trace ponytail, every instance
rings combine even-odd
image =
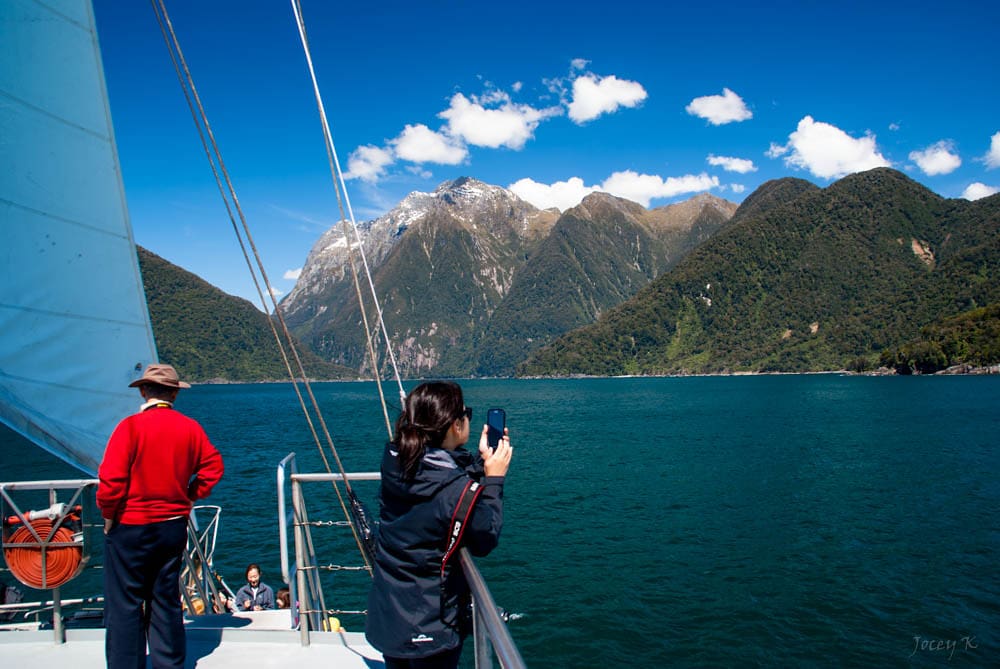
[[[427,447],[440,447],[448,430],[464,409],[464,402],[461,389],[456,383],[444,381],[424,383],[416,387],[407,397],[396,424],[394,443],[398,449],[403,478],[410,480],[415,476]]]

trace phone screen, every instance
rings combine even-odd
[[[504,410],[499,408],[490,408],[487,413],[487,426],[488,430],[487,435],[488,443],[489,447],[495,450],[504,432],[506,415]]]

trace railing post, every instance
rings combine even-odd
[[[52,590],[53,608],[52,620],[55,639],[57,645],[66,643],[66,637],[64,625],[62,617],[62,606],[60,588],[57,587]]]
[[[293,630],[298,624],[301,617],[299,603],[300,599],[297,561],[290,565],[288,554],[288,529],[290,525],[295,532],[295,518],[294,511],[286,507],[286,481],[291,481],[290,476],[298,472],[294,452],[287,455],[279,464],[277,468],[277,492],[279,540],[282,580],[289,588],[289,604],[290,626]]]
[[[64,644],[66,640],[64,624],[62,617],[62,611],[60,587],[55,587],[52,592],[53,604],[53,628],[56,644]],[[43,579],[47,580],[48,576],[46,566],[46,550],[43,546],[42,551],[42,563]],[[58,501],[55,489],[50,488],[49,493],[49,504],[51,508]]]
[[[294,534],[296,558],[296,578],[298,586],[298,601],[292,602],[292,606],[297,607],[300,632],[300,641],[302,646],[310,646],[310,615],[303,615],[302,604],[305,603],[308,610],[312,608],[311,597],[307,588],[304,560],[305,552],[303,536],[304,529],[301,524],[302,516],[300,506],[301,502],[300,485],[293,477],[292,482],[292,498],[294,525]]]

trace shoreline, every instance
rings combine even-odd
[[[559,380],[582,379],[672,378],[763,376],[824,375],[859,376],[973,376],[1000,375],[1000,364],[981,366],[962,364],[929,374],[914,373],[910,374],[899,374],[894,370],[886,368],[862,372],[856,372],[844,369],[832,370],[787,372],[779,371],[760,372],[746,371],[694,373],[615,375],[590,375],[584,374],[537,376],[455,377],[470,380]],[[201,381],[189,381],[193,385],[236,385],[292,383],[289,379],[278,380],[272,379],[236,381],[218,378]],[[309,383],[358,383],[373,382],[377,380],[357,378],[358,379],[309,379]],[[402,380],[406,381],[419,381],[437,377],[420,377]],[[302,383],[301,378],[295,380]]]

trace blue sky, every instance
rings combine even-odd
[[[908,3],[896,2],[647,3],[404,2],[350,3],[302,0],[317,75],[357,220],[383,215],[411,191],[433,191],[441,182],[464,175],[513,189],[530,203],[567,209],[592,190],[603,190],[656,208],[705,191],[738,203],[769,179],[795,175],[824,187],[846,174],[881,165],[893,166],[944,197],[979,197],[1000,190],[1000,50],[996,46],[1000,4],[993,2]],[[287,294],[314,241],[339,218],[311,84],[290,4],[283,0],[168,0],[167,7],[272,283]],[[230,293],[258,301],[148,2],[94,1],[118,147],[136,242]]]

